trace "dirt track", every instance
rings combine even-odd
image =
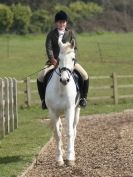
[[[57,167],[55,160],[55,142],[53,141],[49,144],[47,148],[39,156],[37,162],[30,171],[28,171],[24,177],[133,177],[133,112],[125,112],[121,113],[106,115],[88,116],[88,118],[80,120],[78,126],[78,130],[75,148],[76,150],[76,166],[72,167],[65,166],[61,167]],[[66,139],[65,134],[63,139]]]

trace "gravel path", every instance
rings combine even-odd
[[[133,177],[133,112],[129,112],[117,113],[116,114],[104,115],[88,116],[88,117],[79,121],[78,128],[77,137],[75,146],[76,152],[76,165],[73,167],[69,167],[65,165],[62,167],[57,167],[55,160],[55,142],[51,141],[47,147],[39,156],[37,160],[32,169],[27,172],[23,177]],[[66,140],[66,136],[64,134],[62,138]]]

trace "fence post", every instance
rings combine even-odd
[[[117,78],[117,74],[115,72],[112,74],[113,82],[113,93],[114,103],[117,104],[118,104],[118,85]]]
[[[26,100],[27,106],[29,106],[30,108],[31,104],[31,90],[30,81],[30,77],[27,77],[26,82],[26,88],[27,98],[27,102]]]
[[[5,135],[5,126],[4,123],[5,125],[4,118],[4,110],[3,97],[3,90],[4,84],[2,79],[0,77],[0,139],[2,139]]]
[[[4,110],[5,120],[5,134],[8,134],[10,131],[10,123],[9,125],[10,121],[9,108],[9,80],[6,78],[4,78],[4,84],[5,84],[4,88],[4,92],[5,106],[4,108],[5,112]]]
[[[9,112],[10,116],[10,131],[12,132],[14,129],[14,118],[13,105],[13,83],[12,78],[9,78],[9,110],[10,114]]]
[[[17,106],[18,108],[17,101],[17,81],[14,77],[13,80],[13,100],[14,100],[13,104],[14,112],[13,110],[14,114],[14,128],[18,128],[18,113]]]

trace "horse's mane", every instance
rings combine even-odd
[[[74,50],[70,42],[65,42],[67,43],[62,43],[62,45],[60,45],[60,52],[64,54],[71,53],[69,52],[74,52]]]

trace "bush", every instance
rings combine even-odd
[[[13,22],[13,14],[9,7],[5,5],[0,4],[0,33],[4,33],[9,31],[9,29],[11,26]]]
[[[30,23],[30,19],[32,14],[31,10],[29,6],[24,6],[20,4],[16,4],[18,5],[12,5],[12,7],[11,8],[14,15],[14,21],[12,29],[13,31],[19,34],[26,34],[28,32],[28,28]]]
[[[31,19],[30,32],[34,32],[32,33],[39,32],[45,32],[49,31],[49,30],[51,27],[52,22],[51,22],[52,20],[50,19],[52,19],[48,12],[49,11],[43,10],[39,10],[35,11],[32,15]]]

